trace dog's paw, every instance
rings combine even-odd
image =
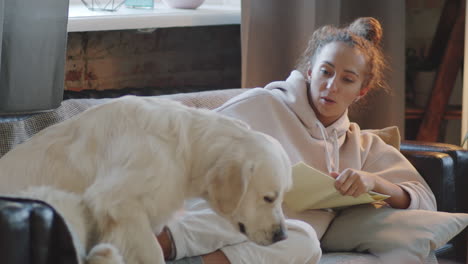
[[[122,257],[117,248],[110,244],[103,243],[96,246],[92,248],[86,259],[86,263],[89,264],[124,264],[124,261]]]

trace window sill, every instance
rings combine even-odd
[[[77,3],[69,5],[68,32],[98,31],[113,30],[140,29],[157,28],[219,25],[240,24],[241,18],[241,12],[239,6],[234,6],[212,5],[204,4],[195,10],[177,9],[170,8],[161,3],[155,3],[154,9],[150,10],[128,8],[122,5],[116,12],[102,11],[90,11],[82,3]]]

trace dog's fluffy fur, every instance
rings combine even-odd
[[[92,108],[68,120],[43,130],[29,140],[13,149],[0,159],[0,193],[25,196],[40,199],[50,203],[64,216],[73,231],[80,257],[88,263],[164,263],[162,251],[153,234],[158,233],[176,210],[182,207],[184,200],[191,197],[201,197],[206,199],[217,213],[225,217],[251,240],[259,244],[267,245],[284,238],[284,220],[281,204],[284,192],[291,186],[290,164],[287,155],[278,142],[267,135],[250,130],[244,123],[207,110],[190,108],[169,100],[146,97],[127,96]]]

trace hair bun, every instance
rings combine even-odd
[[[380,23],[377,19],[370,17],[362,17],[357,19],[348,26],[348,30],[355,34],[364,38],[371,42],[375,45],[380,45],[381,40],[383,35],[383,30]]]

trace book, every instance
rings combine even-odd
[[[342,195],[334,186],[335,179],[332,177],[302,162],[300,162],[292,167],[292,171],[293,185],[290,191],[285,194],[284,203],[286,206],[294,211],[299,212],[311,209],[323,209],[341,207],[368,203],[372,203],[377,201],[381,201],[390,197],[390,196],[371,191],[372,192],[364,193],[357,197]]]

